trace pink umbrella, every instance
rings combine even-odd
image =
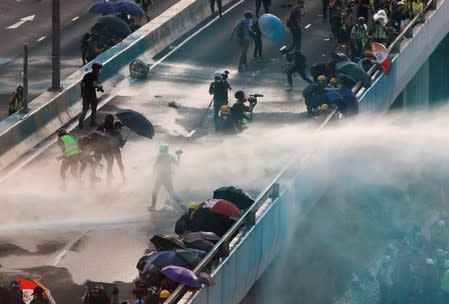
[[[199,204],[198,208],[208,208],[211,212],[215,213],[229,217],[240,217],[241,215],[240,209],[237,206],[230,202],[226,200],[222,199],[209,199]]]

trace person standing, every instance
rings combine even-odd
[[[227,81],[223,79],[221,71],[214,71],[214,81],[210,85],[209,90],[209,94],[213,96],[214,116],[213,116],[215,128],[216,132],[218,128],[219,113],[221,106],[228,104],[228,92],[231,88],[227,82]]]
[[[263,57],[262,52],[263,48],[262,41],[262,34],[259,25],[258,20],[256,17],[255,21],[252,26],[252,29],[255,34],[254,39],[254,49],[253,56],[255,60],[259,61],[263,61]]]
[[[314,82],[306,75],[306,64],[307,60],[305,56],[302,54],[300,50],[296,50],[293,52],[288,54],[287,57],[288,62],[293,64],[287,69],[287,77],[288,83],[286,87],[287,90],[291,90],[293,87],[293,83],[292,78],[293,74],[297,72],[301,77],[303,80],[310,84]]]
[[[98,102],[97,98],[96,91],[104,92],[103,87],[99,84],[98,79],[102,65],[98,63],[92,63],[92,71],[85,74],[81,82],[82,109],[82,111],[79,120],[79,127],[83,129],[83,122],[90,107],[92,112],[90,119],[90,126],[96,126],[96,113]]]
[[[287,27],[290,29],[292,37],[292,44],[290,48],[289,48],[291,51],[296,50],[300,50],[301,48],[301,40],[302,36],[301,25],[302,12],[301,5],[297,5],[293,7],[287,20]]]
[[[266,13],[268,14],[269,12],[269,8],[271,5],[271,0],[256,0],[256,17],[260,16],[259,15],[261,5],[263,4],[265,12]]]
[[[352,57],[353,59],[361,57],[368,43],[368,29],[366,23],[365,24],[366,20],[363,16],[358,18],[358,24],[354,25],[351,31],[351,42],[352,40],[351,47]]]
[[[20,86],[17,86],[16,90],[11,93],[9,101],[8,115],[11,115],[18,111],[24,107],[24,89],[22,85],[18,85]]]
[[[325,23],[327,22],[327,18],[328,14],[329,4],[330,0],[322,0],[322,13],[323,17],[322,22]]]
[[[222,17],[222,0],[210,0],[210,5],[212,16],[215,17],[215,1],[217,4],[218,9],[219,17]]]
[[[240,51],[241,51],[239,60],[238,71],[241,72],[245,71],[247,68],[247,54],[250,42],[252,37],[256,35],[253,31],[251,21],[253,15],[251,11],[246,11],[244,14],[244,18],[241,19],[234,28],[231,35],[231,38],[236,36],[240,46]]]
[[[175,193],[172,180],[173,166],[179,164],[180,156],[183,152],[180,150],[176,151],[177,156],[176,159],[173,155],[169,154],[169,148],[168,144],[164,144],[160,146],[160,152],[158,156],[154,165],[154,169],[156,177],[155,184],[153,188],[152,199],[152,203],[148,210],[152,211],[156,210],[157,197],[159,190],[163,185],[169,194],[171,199],[182,208],[181,201]]]
[[[90,39],[92,35],[91,35],[90,31],[88,32],[86,32],[83,36],[80,43],[81,54],[82,58],[83,66],[86,65],[87,61],[87,58],[86,58],[89,47],[89,39]]]

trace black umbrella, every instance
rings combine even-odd
[[[175,249],[182,249],[186,247],[182,241],[180,240],[178,236],[174,235],[166,235],[162,236],[158,235],[154,235],[150,240],[154,245],[158,251],[172,250]]]
[[[213,194],[213,198],[218,199],[224,199],[229,201],[233,203],[240,209],[246,209],[250,207],[254,203],[254,199],[246,192],[240,188],[233,186],[224,186],[226,187],[221,187],[215,190]]]
[[[221,237],[230,229],[235,222],[235,220],[226,216],[217,213],[211,212],[209,208],[199,208],[193,212],[191,222],[191,231],[196,232],[201,231],[212,232]]]
[[[189,248],[193,248],[202,250],[208,252],[214,247],[214,244],[210,241],[203,239],[199,237],[195,237],[197,238],[191,238],[187,240],[184,240],[184,242],[187,246]]]
[[[179,249],[175,250],[176,254],[179,256],[188,263],[194,267],[199,264],[200,261],[205,257],[207,253],[203,250],[193,249],[189,248],[187,249]]]
[[[144,116],[140,113],[129,109],[121,110],[116,113],[116,115],[124,125],[133,131],[137,134],[151,139],[154,137],[154,129],[152,123]]]
[[[220,237],[216,235],[216,234],[212,232],[199,231],[197,232],[191,232],[186,234],[183,238],[183,242],[194,240],[199,238],[210,241],[210,242],[215,243],[219,241],[220,239]]]
[[[106,15],[97,20],[97,24],[101,24],[105,30],[114,35],[121,40],[125,38],[131,34],[132,32],[128,24],[123,20],[117,16],[113,15]]]
[[[159,286],[159,285],[164,278],[164,277],[161,273],[161,268],[151,264],[144,268],[143,271],[139,271],[139,273],[140,279],[149,285]]]
[[[190,216],[191,210],[189,210],[185,213],[176,221],[175,226],[175,233],[180,235],[190,231]]]

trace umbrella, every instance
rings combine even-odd
[[[219,241],[220,239],[220,237],[216,235],[216,234],[212,232],[199,231],[197,232],[191,232],[187,234],[183,237],[183,242],[188,241],[189,241],[200,238],[215,243]]]
[[[205,239],[200,236],[201,233],[211,233],[211,234],[216,236],[214,233],[210,232],[193,232],[191,233],[190,233],[184,237],[183,242],[190,248],[194,248],[202,250],[208,252],[214,247],[214,243],[209,240]],[[218,235],[217,238],[219,238]]]
[[[226,200],[222,199],[209,199],[199,204],[198,208],[206,208],[210,209],[211,212],[219,214],[230,217],[240,217],[241,213],[238,207],[232,203]]]
[[[231,202],[235,205],[240,209],[246,209],[250,207],[254,203],[254,199],[247,193],[241,189],[235,186],[220,187],[213,192],[213,199],[223,199]]]
[[[122,39],[126,38],[126,37],[132,33],[132,32],[129,26],[125,21],[118,17],[114,15],[106,15],[97,20],[97,24],[99,24],[103,26],[105,30],[106,30],[110,33],[117,36],[117,38]]]
[[[50,292],[43,284],[36,280],[23,278],[24,277],[16,277],[16,280],[19,284],[19,286],[23,293],[23,300],[26,304],[30,303],[33,297],[32,296],[33,293],[35,288],[39,286],[43,289],[46,296],[51,304],[55,304],[55,302]]]
[[[96,286],[100,284],[103,286],[105,294],[109,297],[113,297],[112,296],[117,287],[115,284],[111,283],[99,282],[91,281],[87,280],[84,285],[87,289],[88,292],[94,289],[95,289]]]
[[[235,222],[235,219],[216,213],[211,212],[209,208],[199,208],[192,213],[192,218],[190,223],[190,227],[192,232],[206,231],[215,233],[219,237],[223,236],[232,226]]]
[[[153,126],[149,120],[144,116],[142,114],[130,109],[121,110],[116,113],[116,115],[124,125],[139,135],[152,139],[154,135],[154,130]]]
[[[157,252],[158,251],[150,253],[147,257],[147,265],[145,266],[154,265],[158,267],[164,267],[168,265],[174,265],[189,268],[193,268],[194,265],[190,264],[184,259],[174,251],[163,251]]]
[[[166,235],[162,236],[158,235],[154,235],[150,240],[156,248],[156,249],[161,251],[164,250],[180,249],[185,248],[185,246],[178,236],[174,235]]]
[[[126,15],[137,16],[143,17],[145,14],[144,10],[138,5],[134,2],[122,1],[118,2],[117,1],[116,6],[117,6],[119,11]]]
[[[115,3],[107,1],[100,1],[93,4],[88,8],[88,12],[90,13],[101,14],[105,15],[117,13],[119,12],[119,8],[118,7]]]
[[[347,75],[357,81],[361,81],[363,86],[365,87],[369,87],[371,85],[372,81],[370,76],[359,65],[351,61],[343,61],[336,63],[336,71]]]
[[[192,271],[188,269],[183,267],[173,266],[165,266],[161,271],[161,273],[171,280],[177,283],[184,284],[190,287],[197,288],[201,288],[201,283],[200,283],[198,278]]]
[[[263,36],[264,36],[268,39],[274,42],[279,42],[283,41],[285,34],[285,28],[283,22],[277,17],[271,14],[264,14],[259,18],[258,23],[261,32]]]
[[[139,275],[141,279],[141,280],[150,285],[158,286],[163,279],[163,277],[160,271],[161,269],[158,267],[152,264],[148,264],[142,271],[139,271]]]
[[[175,253],[179,256],[185,261],[189,263],[190,265],[194,266],[198,265],[201,260],[206,256],[206,252],[203,250],[189,248],[187,249],[181,249],[175,250]]]

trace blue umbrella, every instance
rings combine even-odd
[[[133,2],[123,1],[121,1],[116,3],[117,7],[118,7],[119,11],[126,15],[136,16],[140,16],[141,17],[145,16],[145,12],[140,6]]]
[[[189,264],[186,260],[181,257],[174,251],[162,251],[154,254],[148,258],[147,262],[159,267],[164,267],[170,265],[180,266],[182,267],[191,268],[194,266]]]
[[[104,15],[117,13],[119,12],[119,8],[118,7],[115,3],[107,1],[100,1],[93,4],[88,8],[88,12],[98,14],[102,14]]]
[[[198,277],[190,270],[186,268],[177,266],[167,266],[163,268],[162,267],[161,273],[171,280],[177,283],[184,284],[190,287],[197,288],[201,288],[201,284],[199,281]]]
[[[258,23],[261,32],[263,36],[270,40],[274,42],[279,42],[283,41],[285,33],[285,27],[282,21],[277,17],[271,14],[264,14],[259,18]]]
[[[151,139],[154,137],[154,130],[153,126],[149,120],[144,116],[142,114],[130,109],[121,110],[116,113],[116,115],[124,125],[133,131],[137,134]]]

